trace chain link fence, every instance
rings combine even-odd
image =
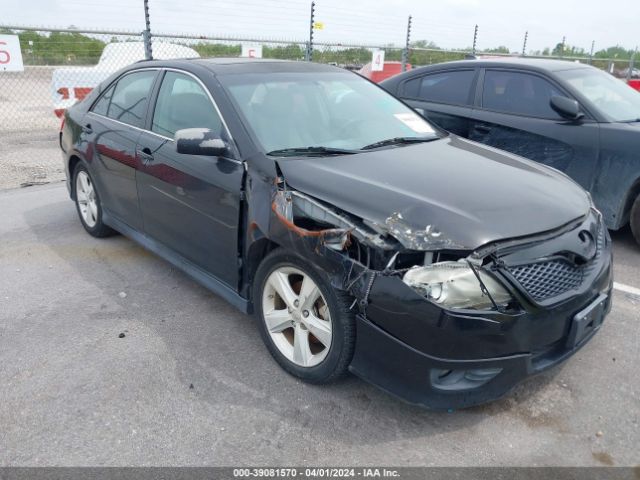
[[[125,32],[75,32],[22,30],[15,32],[19,34],[24,71],[0,71],[0,188],[13,187],[62,180],[64,173],[58,143],[58,134],[61,121],[60,116],[64,109],[83,98],[100,82],[113,72],[126,65],[145,57],[142,35]],[[0,33],[14,32],[0,26]]]
[[[145,58],[144,34],[121,31],[90,31],[0,26],[0,34],[19,34],[25,71],[15,72],[0,71],[0,188],[13,187],[62,180],[63,173],[57,139],[62,113],[65,108],[82,99],[99,83],[112,73],[129,64]],[[243,47],[263,57],[299,61],[308,58],[308,43],[300,40],[209,37],[193,35],[170,35],[154,34],[152,40],[153,58],[218,57],[237,57],[243,55]],[[312,60],[358,71],[371,60],[373,50],[385,50],[385,61],[402,62],[404,48],[398,46],[319,43],[314,44]],[[471,52],[417,47],[407,51],[407,62],[414,67],[449,61],[464,59]],[[629,60],[574,58],[570,60],[588,63],[623,77],[629,66]]]

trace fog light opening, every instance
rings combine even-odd
[[[430,375],[431,385],[436,389],[451,391],[470,390],[483,386],[502,372],[503,368],[482,368],[478,369],[457,370],[449,369],[432,369]]]

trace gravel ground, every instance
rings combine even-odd
[[[51,78],[54,67],[26,67],[24,72],[0,72],[0,189],[13,188],[25,184],[58,182],[63,179],[64,173],[57,141],[60,121],[53,113],[53,103],[51,91]]]
[[[41,130],[36,130],[31,132],[28,140],[22,132],[0,132],[0,190],[28,185],[58,182],[64,180],[64,168],[57,141],[57,131]]]
[[[0,191],[0,345],[0,466],[165,465],[316,465],[467,466],[536,465],[583,466],[640,464],[640,377],[637,373],[640,356],[640,298],[615,291],[613,309],[599,335],[561,367],[524,382],[504,399],[482,407],[450,413],[435,413],[408,406],[353,377],[324,388],[304,384],[284,373],[267,354],[252,318],[240,313],[169,265],[122,236],[97,241],[84,233],[63,184]],[[640,251],[627,231],[614,235],[616,281],[640,287]]]

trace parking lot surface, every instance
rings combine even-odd
[[[121,236],[98,240],[84,233],[63,183],[0,191],[0,465],[174,465],[326,465],[461,466],[640,465],[640,297],[616,289],[613,309],[598,336],[562,366],[523,383],[504,399],[482,407],[448,413],[430,412],[405,404],[352,376],[330,386],[308,386],[279,369],[263,345],[253,318],[240,313],[159,258]],[[640,288],[640,250],[627,230],[614,234],[616,283]]]

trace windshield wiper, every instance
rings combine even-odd
[[[359,150],[354,150],[321,146],[309,146],[307,147],[297,147],[274,150],[267,153],[267,155],[274,156],[290,156],[305,155],[309,156],[316,155],[320,156],[327,155],[343,155],[359,153]]]
[[[362,147],[362,150],[366,150],[373,149],[386,146],[406,144],[419,143],[432,141],[437,139],[440,137],[434,136],[432,137],[396,137],[379,141]]]

